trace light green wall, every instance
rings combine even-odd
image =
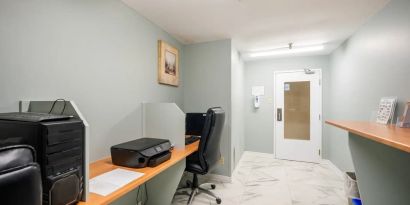
[[[399,96],[399,108],[396,114],[402,114],[404,101],[410,100],[409,86],[410,62],[408,55],[410,51],[410,25],[408,19],[410,19],[410,2],[405,0],[392,0],[381,12],[372,18],[351,37],[328,57],[301,57],[251,61],[245,63],[245,133],[246,139],[245,150],[273,153],[273,93],[273,71],[279,69],[298,69],[306,67],[318,67],[323,69],[323,98],[324,102],[323,113],[324,120],[330,119],[349,120],[369,120],[373,112],[377,110],[378,102],[382,96]],[[345,131],[325,125],[323,135],[323,157],[330,160],[342,170],[345,171],[354,169],[348,145],[348,137]],[[255,111],[252,107],[251,89],[252,85],[265,85],[265,95],[262,99],[261,108]]]
[[[184,46],[164,31],[141,16],[120,1],[110,0],[52,0],[0,0],[0,81],[0,112],[16,111],[18,107],[18,100],[45,100],[64,98],[75,101],[91,125],[91,138],[90,157],[92,161],[109,155],[110,146],[142,136],[141,121],[141,102],[175,102],[186,111],[205,112],[208,107],[221,106],[228,112],[222,143],[222,152],[226,163],[216,172],[229,176],[231,167],[230,111],[231,75],[231,41],[227,40]],[[160,38],[180,49],[180,72],[181,86],[175,87],[157,84],[157,42]],[[185,53],[190,54],[185,62]],[[185,71],[185,64],[190,68]],[[183,89],[185,84],[190,86]]]
[[[388,5],[360,29],[347,41],[332,54],[330,64],[330,76],[331,88],[329,106],[331,109],[327,119],[344,120],[362,120],[366,121],[370,120],[373,111],[377,110],[379,99],[384,96],[398,96],[399,100],[399,105],[398,114],[402,114],[404,102],[410,99],[410,82],[409,78],[410,74],[410,60],[409,56],[410,50],[410,1],[406,0],[392,0]],[[328,137],[328,158],[342,170],[353,170],[353,165],[349,150],[347,133],[331,126],[325,126],[324,136]]]
[[[74,100],[79,107],[91,126],[91,139],[90,156],[92,161],[109,155],[109,146],[142,136],[141,125],[141,102],[175,102],[181,107],[183,106],[182,87],[174,87],[157,84],[157,40],[162,39],[182,50],[182,45],[168,34],[126,6],[121,1],[113,0],[0,0],[0,112],[17,111],[19,99],[34,100],[64,98]],[[182,74],[185,68],[181,67]]]
[[[243,95],[244,83],[244,64],[237,50],[232,46],[232,56],[231,63],[232,61],[231,74],[231,110],[232,108],[231,117],[231,121],[232,153],[232,170],[236,167],[244,151],[245,143],[245,129],[244,107],[244,99]]]
[[[268,153],[274,153],[274,147],[273,141],[274,137],[274,108],[273,104],[274,84],[273,80],[275,71],[292,70],[302,70],[306,68],[315,69],[322,69],[323,93],[323,114],[326,115],[327,103],[326,99],[329,87],[328,74],[329,76],[328,60],[328,56],[314,56],[312,57],[292,57],[284,58],[249,61],[245,62],[245,78],[244,95],[245,139],[245,150]],[[255,109],[253,105],[253,97],[251,94],[252,86],[265,86],[265,94],[261,99],[260,108]],[[323,136],[324,146],[326,143],[326,137]]]
[[[185,54],[183,63],[184,71],[183,84],[184,92],[183,103],[185,112],[206,112],[208,108],[218,106],[222,107],[225,111],[226,120],[222,135],[221,144],[221,153],[224,158],[224,165],[219,166],[215,173],[228,176],[231,176],[231,40],[223,40],[206,43],[201,43],[184,46],[184,54]]]
[[[360,196],[364,205],[408,205],[410,201],[410,162],[410,153],[390,147],[354,134],[349,132],[348,142],[352,155],[358,183],[358,187],[360,192]]]

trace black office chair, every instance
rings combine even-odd
[[[198,182],[197,174],[204,175],[213,170],[216,166],[221,157],[220,150],[220,146],[221,136],[224,124],[225,118],[225,114],[222,108],[217,107],[208,109],[205,120],[204,128],[203,128],[199,145],[198,151],[194,153],[187,157],[186,167],[185,171],[193,173],[193,178],[192,182],[187,180],[187,186],[183,188],[189,188],[191,191],[191,193],[183,192],[189,196],[188,204],[191,204],[195,196],[200,193],[204,193],[210,195],[216,199],[217,204],[221,204],[221,199],[212,192],[208,190],[201,187]],[[211,184],[211,188],[215,190],[215,184]]]
[[[32,147],[24,145],[17,145],[15,146],[11,146],[0,148],[0,204],[9,205],[42,205],[42,184],[39,164],[35,163],[35,152]]]

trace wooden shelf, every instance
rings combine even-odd
[[[153,168],[148,167],[139,169],[129,168],[117,166],[112,164],[110,157],[94,162],[90,164],[90,179],[97,176],[115,169],[120,168],[139,172],[144,173],[144,175],[121,188],[107,196],[103,196],[93,193],[89,193],[89,197],[87,202],[79,202],[78,205],[93,205],[108,204],[118,199],[146,182],[160,173],[184,159],[189,155],[193,153],[198,150],[199,141],[186,146],[185,149],[177,149],[172,150],[171,159]]]
[[[330,120],[325,122],[326,123],[348,131],[355,134],[371,140],[397,149],[405,152],[410,153],[410,128],[399,128],[393,125],[384,125],[376,123],[368,122],[344,121],[336,121]]]

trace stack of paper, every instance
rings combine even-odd
[[[388,123],[390,119],[393,119],[396,105],[397,103],[397,97],[385,97],[380,100],[380,102],[378,112],[376,120],[377,123],[386,124]]]
[[[89,183],[89,188],[90,192],[98,194],[104,196],[106,196],[127,184],[139,178],[145,174],[141,173],[127,170],[118,168],[112,171],[103,174],[98,176],[91,179]]]

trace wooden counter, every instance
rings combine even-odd
[[[364,205],[384,205],[388,204],[401,205],[410,205],[410,128],[399,128],[393,125],[384,125],[370,122],[340,121],[326,121],[326,123],[348,131],[347,139],[355,171],[361,199]],[[338,150],[338,147],[333,148]]]
[[[336,121],[330,120],[325,122],[326,123],[348,131],[355,134],[360,136],[394,148],[410,153],[410,128],[399,128],[394,125],[384,125],[376,123],[368,122],[343,121]]]
[[[186,146],[185,149],[179,149],[177,148],[172,151],[171,159],[153,168],[148,167],[146,168],[136,169],[117,166],[112,164],[110,157],[94,162],[90,164],[90,178],[92,178],[115,169],[120,168],[139,172],[144,173],[144,175],[121,188],[107,196],[103,196],[93,193],[89,193],[89,197],[87,202],[81,202],[77,205],[93,205],[108,204],[118,199],[146,182],[160,173],[184,159],[189,155],[193,153],[198,150],[199,141],[191,144]]]

